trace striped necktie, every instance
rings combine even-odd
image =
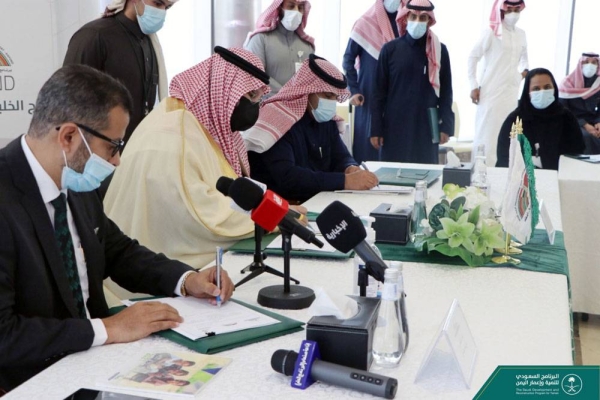
[[[70,288],[78,310],[80,318],[86,318],[86,314],[77,266],[71,234],[68,224],[67,216],[66,195],[62,193],[50,203],[55,207],[54,224],[54,229],[55,235],[60,251],[67,276]]]

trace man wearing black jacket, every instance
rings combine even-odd
[[[43,86],[38,96],[35,112],[28,133],[12,142],[0,152],[0,390],[10,390],[66,355],[99,345],[137,340],[157,331],[176,327],[182,321],[176,310],[158,302],[137,304],[111,317],[103,292],[103,280],[108,277],[131,291],[167,296],[186,295],[209,298],[212,303],[219,293],[224,300],[231,296],[233,285],[225,274],[221,291],[214,285],[216,274],[214,267],[196,273],[191,267],[151,251],[125,235],[104,213],[101,201],[95,190],[119,162],[119,155],[131,111],[131,97],[123,85],[105,74],[86,66],[68,66],[57,71]]]

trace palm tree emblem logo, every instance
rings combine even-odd
[[[571,395],[577,395],[582,389],[583,383],[581,379],[578,375],[573,374],[569,374],[564,377],[561,384],[562,389],[566,394]]]

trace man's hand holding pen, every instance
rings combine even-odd
[[[220,295],[222,302],[228,301],[232,296],[234,289],[234,285],[230,278],[225,270],[221,269],[220,280],[221,288],[219,289],[216,284],[217,282],[217,270],[216,265],[212,267],[203,269],[191,275],[185,282],[185,286],[187,294],[198,298],[208,298],[212,304],[217,305],[216,296]]]

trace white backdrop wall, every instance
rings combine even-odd
[[[0,52],[11,58],[11,66],[0,66],[0,81],[5,80],[0,91],[0,108],[12,101],[13,107],[22,102],[24,110],[3,111],[0,115],[0,148],[9,140],[26,131],[31,117],[30,108],[41,85],[62,62],[71,35],[83,24],[99,16],[108,0],[0,0]],[[485,28],[493,0],[463,0],[458,7],[455,0],[434,0],[438,23],[433,29],[449,48],[453,73],[453,86],[462,122],[460,139],[470,139],[473,135],[475,106],[470,103],[466,69],[467,57],[481,30]],[[569,32],[573,0],[527,0],[527,7],[518,25],[527,31],[531,67],[543,66],[553,71],[559,81],[565,76],[567,67]],[[211,0],[180,0],[168,13],[166,24],[159,34],[165,54],[169,78],[203,60],[211,54]],[[356,19],[373,4],[373,0],[312,0],[312,10],[307,31],[316,38],[317,53],[341,67],[342,56],[347,44],[349,32]],[[582,51],[600,51],[598,40],[600,29],[594,18],[600,14],[600,2],[596,0],[577,0],[571,58],[571,69]],[[272,0],[262,0],[264,10]]]
[[[98,16],[101,8],[100,0],[0,0],[0,82],[0,137],[0,148],[12,139],[27,131],[38,91],[55,69],[61,66],[70,37],[82,24]]]

